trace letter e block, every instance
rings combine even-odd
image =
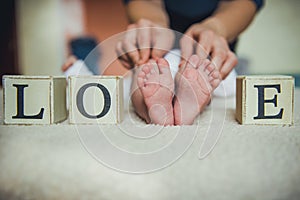
[[[239,123],[244,124],[263,124],[268,125],[268,124],[291,125],[293,124],[294,96],[294,78],[290,76],[241,76],[237,77],[236,82],[236,118]]]
[[[69,93],[70,97],[69,114],[69,119],[71,124],[115,124],[120,123],[123,119],[123,78],[119,76],[70,76],[69,79]]]
[[[67,118],[66,99],[66,81],[65,77],[39,76],[3,76],[3,84],[4,90],[3,94],[4,110],[4,124],[51,124],[59,122],[64,120]]]

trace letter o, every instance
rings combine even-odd
[[[106,115],[110,109],[111,105],[111,97],[109,92],[106,87],[100,84],[96,83],[89,83],[84,85],[79,89],[79,90],[76,97],[76,101],[77,107],[80,113],[84,116],[91,119],[97,119],[102,117]],[[104,106],[100,114],[96,115],[91,115],[87,113],[84,107],[83,101],[83,97],[85,92],[89,87],[95,87],[99,88],[102,92],[104,97]]]

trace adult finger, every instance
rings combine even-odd
[[[151,39],[152,37],[152,49],[151,56],[153,59],[157,59],[161,58],[172,48],[175,36],[172,30],[164,28],[156,27],[152,29],[151,35],[152,33]]]
[[[238,60],[235,54],[231,51],[229,51],[228,54],[227,58],[223,65],[224,66],[221,66],[220,72],[222,79],[225,79],[235,66],[237,65],[238,61]]]
[[[152,25],[150,21],[146,20],[141,20],[138,22],[137,37],[137,43],[139,50],[140,54],[140,58],[138,62],[139,65],[143,64],[148,61],[150,57],[151,41],[151,27]]]
[[[225,61],[227,57],[229,50],[230,52],[227,41],[223,38],[222,37],[218,37],[216,38],[215,39],[212,47],[211,60],[212,58],[212,63],[220,70],[221,67]]]
[[[133,62],[132,62],[126,54],[124,50],[123,49],[122,45],[122,41],[119,41],[116,46],[116,52],[119,59],[123,65],[124,67],[129,69],[133,67],[131,66],[134,66]]]
[[[120,59],[119,60],[123,66],[127,69],[132,69],[134,65],[133,64]]]
[[[215,35],[213,31],[209,30],[203,30],[198,37],[198,43],[196,47],[196,54],[202,59],[204,59],[208,57],[212,49],[213,41],[214,41],[214,37]]]
[[[180,66],[185,66],[185,65],[187,61],[193,53],[194,49],[194,45],[195,43],[194,39],[193,39],[191,34],[187,33],[180,39],[181,58],[181,61]]]
[[[133,63],[137,63],[138,62],[140,58],[137,45],[137,41],[136,36],[137,38],[137,32],[136,27],[133,23],[132,25],[129,25],[124,37],[123,41],[122,42],[122,48],[129,58]]]

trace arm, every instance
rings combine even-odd
[[[204,21],[202,24],[209,27],[221,36],[223,36],[226,40],[230,42],[234,40],[241,32],[245,30],[252,21],[256,13],[256,7],[255,3],[251,0],[222,0],[218,8],[212,16]]]

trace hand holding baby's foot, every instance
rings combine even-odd
[[[212,91],[218,86],[221,80],[219,72],[208,59],[202,60],[196,55],[192,55],[182,70],[181,68],[179,73],[178,71],[175,79],[176,87],[176,95],[174,105],[174,119],[176,125],[187,125],[192,124],[199,113],[203,110],[210,100]]]
[[[151,123],[163,125],[173,125],[174,123],[173,110],[172,101],[174,90],[174,83],[171,74],[170,68],[168,62],[164,59],[160,59],[156,62],[151,62],[144,65],[142,69],[139,73],[137,83],[144,97],[144,100],[147,107],[149,116],[151,120]]]

